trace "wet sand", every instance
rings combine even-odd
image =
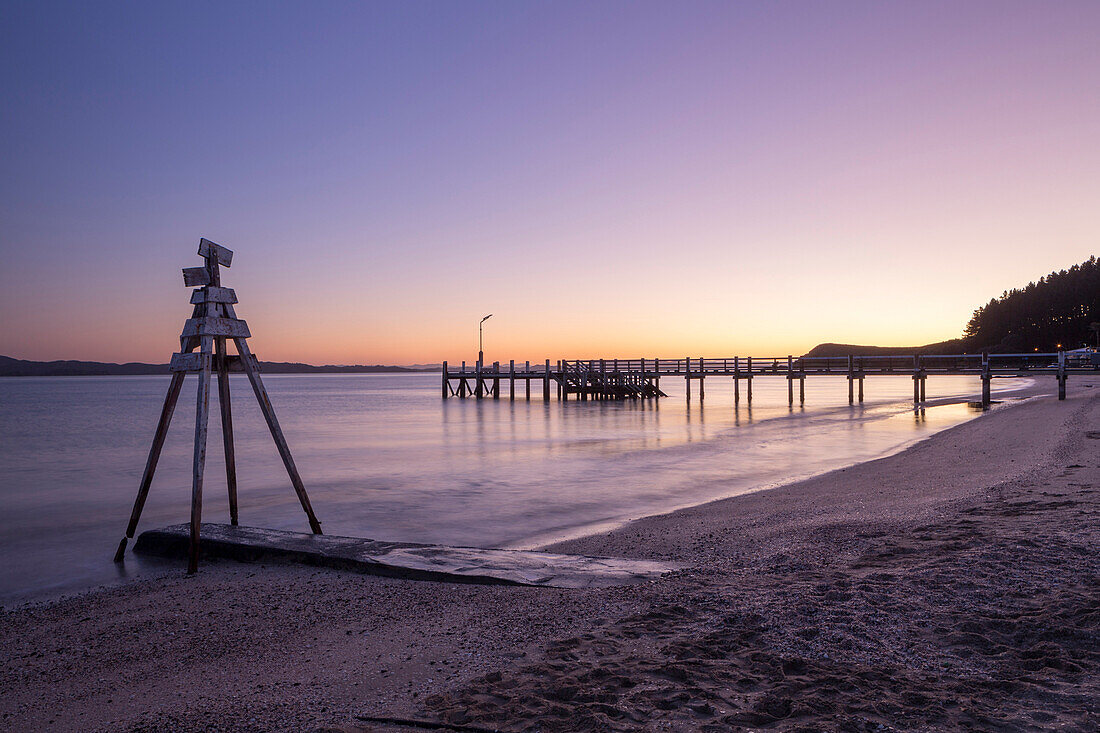
[[[899,454],[791,485],[634,522],[614,532],[553,545],[551,550],[686,562],[691,568],[645,586],[591,591],[456,585],[355,576],[317,569],[216,563],[189,579],[177,571],[51,603],[6,611],[0,617],[0,727],[12,730],[300,730],[393,731],[418,729],[359,717],[445,722],[453,730],[732,730],[762,727],[789,730],[1099,729],[1100,715],[1100,389],[1080,388],[1064,403],[1043,397],[947,430]]]

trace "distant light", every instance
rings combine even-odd
[[[1035,347],[1034,351],[1037,352],[1039,351],[1038,347]]]

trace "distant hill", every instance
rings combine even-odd
[[[169,364],[127,363],[123,364],[68,360],[47,362],[23,360],[0,356],[0,376],[82,376],[113,375],[149,375],[168,374]],[[272,362],[260,362],[261,372],[265,374],[357,373],[399,373],[429,371],[434,370],[382,365],[317,366],[300,363]]]
[[[333,365],[317,366],[300,363],[270,362],[260,362],[262,373],[397,373],[439,371],[438,369],[382,365],[353,365],[345,366]]]
[[[964,339],[954,339],[952,340],[921,346],[893,347],[828,343],[822,343],[810,350],[805,356],[810,357],[841,357],[850,355],[859,356],[875,356],[929,354],[954,354],[963,353],[968,350]]]

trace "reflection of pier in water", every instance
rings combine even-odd
[[[825,357],[742,357],[720,358],[561,360],[539,364],[509,362],[505,368],[498,362],[469,366],[463,361],[458,369],[443,362],[442,397],[501,398],[502,382],[507,386],[509,400],[515,400],[518,383],[526,400],[531,400],[532,386],[541,387],[542,399],[550,402],[552,392],[561,402],[573,398],[581,401],[594,400],[652,399],[666,396],[659,386],[662,378],[684,378],[689,402],[692,397],[692,382],[696,380],[699,399],[704,400],[706,378],[733,378],[735,403],[740,402],[742,382],[747,402],[751,403],[754,378],[786,378],[788,386],[788,403],[794,405],[796,382],[799,402],[805,403],[805,380],[811,376],[847,377],[850,404],[864,401],[864,379],[869,376],[909,376],[913,381],[913,400],[917,405],[926,401],[926,383],[928,376],[955,375],[980,377],[982,385],[982,405],[990,405],[992,379],[1048,376],[1057,380],[1059,399],[1065,399],[1068,376],[1074,374],[1100,375],[1100,361],[1095,354],[1057,352],[1024,354],[909,355]]]

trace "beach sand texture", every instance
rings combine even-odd
[[[947,430],[896,455],[791,485],[633,522],[617,531],[554,545],[549,550],[688,563],[689,569],[643,586],[589,590],[476,586],[395,580],[306,568],[213,563],[191,578],[175,572],[55,602],[6,611],[0,618],[0,726],[12,730],[416,730],[357,717],[439,720],[460,729],[539,730],[866,730],[1043,729],[1098,730],[1100,720],[1100,390],[1081,387],[1065,402],[1041,397]]]

